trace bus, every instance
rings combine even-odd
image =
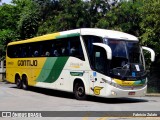
[[[30,86],[39,87],[69,92],[73,92],[76,99],[80,100],[85,99],[87,95],[103,97],[109,98],[126,97],[130,97],[143,96],[146,94],[147,86],[147,72],[145,66],[145,61],[143,51],[144,50],[149,52],[151,61],[154,61],[155,57],[155,52],[151,48],[140,46],[138,38],[132,35],[118,31],[101,29],[95,28],[80,28],[82,29],[77,29],[59,32],[54,33],[32,38],[30,39],[13,42],[11,42],[7,45],[6,60],[6,80],[12,83],[15,83],[18,88],[26,89]]]

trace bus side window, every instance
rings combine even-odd
[[[55,49],[53,54],[54,54],[55,57],[58,57],[60,55],[57,49]]]
[[[66,56],[66,48],[62,47],[61,50],[62,56]]]
[[[38,50],[34,51],[34,57],[38,57],[39,56],[39,52],[37,51]]]
[[[22,59],[23,58],[27,57],[27,51],[26,53],[27,50],[26,45],[22,45],[21,54]]]
[[[83,36],[83,38],[85,45],[89,58],[91,68],[93,68],[94,65],[93,56],[94,58],[93,53],[94,55],[93,50],[93,44],[91,43],[102,43],[103,41],[103,39],[102,38],[97,36],[96,36],[87,35]]]
[[[7,53],[8,57],[13,58],[16,56],[16,49],[15,51],[14,46],[8,46]]]
[[[51,55],[53,58],[54,54],[54,49],[55,51],[54,43],[51,43]]]
[[[108,71],[109,73],[108,69],[109,70],[108,68],[108,63],[107,65],[108,61],[107,63],[108,59],[107,61],[107,55],[105,49],[97,46],[94,46],[93,49],[93,54],[94,52],[93,56],[94,54],[93,61],[93,66],[96,71],[106,75],[108,75]]]
[[[27,51],[26,55],[27,53],[26,57],[32,57],[32,49],[30,44],[26,44],[26,53]]]
[[[18,51],[17,46],[13,46],[14,51],[13,49],[14,52],[12,57],[14,58],[18,58],[19,56],[18,55]],[[11,50],[10,52],[12,52]]]
[[[45,54],[46,57],[49,57],[50,56],[50,52],[48,51],[46,51]]]
[[[61,57],[62,53],[61,50],[62,44],[62,40],[57,39],[57,40],[54,41],[54,56],[57,57]]]
[[[65,38],[61,39],[60,43],[61,41],[60,50],[61,56],[68,56],[68,52],[69,54],[68,49],[68,43],[69,39],[68,38]]]
[[[21,58],[22,56],[22,50],[21,46],[17,45],[16,46],[16,53],[17,53],[16,57]]]
[[[81,43],[80,40],[80,38],[78,37],[74,37],[70,38],[70,45],[69,43],[70,49],[70,56],[76,57],[82,60],[84,60],[84,56]]]
[[[72,56],[76,56],[76,50],[74,46],[72,46],[70,50],[70,55]]]

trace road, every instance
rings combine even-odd
[[[30,88],[30,90],[26,91],[25,90],[17,89],[15,85],[2,82],[0,82],[0,111],[160,111],[160,97],[146,97],[126,98],[121,98],[113,99],[94,97],[89,96],[87,100],[83,101],[75,100],[73,94],[64,92],[39,88]],[[92,119],[85,116],[84,117],[80,117],[76,118],[76,119],[83,120],[88,120]],[[60,120],[65,118],[60,118],[59,116],[54,118],[55,119]],[[74,117],[67,117],[68,120],[73,119],[75,119]],[[97,118],[93,118],[93,120],[100,120],[98,117]],[[130,120],[135,120],[135,118],[127,118]],[[113,118],[115,120],[121,120],[121,118],[117,119],[118,118]],[[107,118],[103,118],[103,120],[108,120]],[[17,120],[17,118],[13,118],[11,119]],[[7,120],[9,118],[2,118]],[[158,119],[155,120],[160,120],[160,118]],[[112,118],[110,118],[110,120],[112,120]],[[52,118],[47,118],[50,119]]]

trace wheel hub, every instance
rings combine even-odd
[[[78,94],[81,95],[84,93],[84,88],[83,87],[79,87],[78,90]]]

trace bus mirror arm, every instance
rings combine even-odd
[[[111,48],[107,45],[102,43],[91,43],[95,46],[98,46],[104,48],[106,52],[107,56],[108,61],[109,60],[112,60],[112,52]]]
[[[152,49],[148,47],[142,46],[142,49],[147,51],[151,53],[151,61],[154,62],[155,60],[155,53],[153,49],[152,51]]]

